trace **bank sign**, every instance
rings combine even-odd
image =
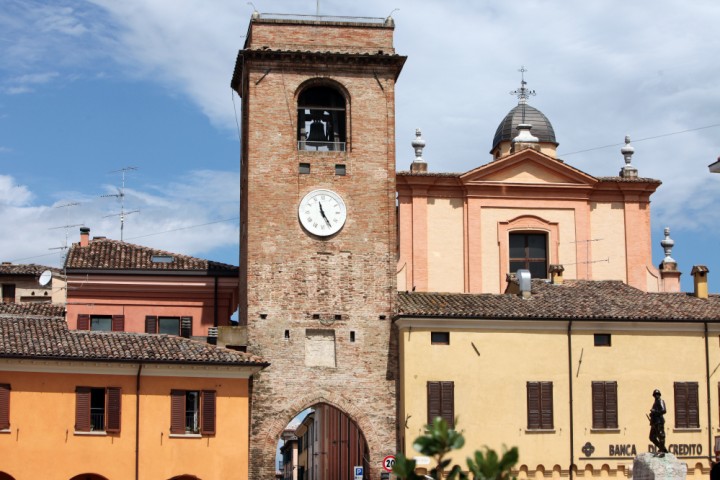
[[[604,457],[603,453],[610,457],[634,457],[638,455],[638,449],[635,444],[608,444],[606,452],[596,451],[595,446],[588,442],[581,449],[587,458],[591,458],[595,454],[596,457]],[[671,444],[667,446],[669,452],[678,457],[683,456],[687,457],[700,456],[703,454],[703,448],[701,444]],[[653,445],[648,445],[646,450],[640,449],[640,453],[647,451],[653,453],[657,453],[657,448]]]

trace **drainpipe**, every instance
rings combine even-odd
[[[710,393],[709,349],[708,328],[708,323],[706,320],[704,323],[705,344],[706,366],[707,413],[708,429],[708,457],[711,463],[713,462],[711,452],[713,452],[714,446],[712,440],[712,423]]]
[[[139,438],[140,416],[140,376],[143,365],[141,362],[138,367],[138,370],[136,378],[136,414],[135,437],[135,480],[139,480]]]
[[[574,476],[572,468],[574,463],[574,428],[573,405],[573,400],[572,357],[572,346],[571,337],[572,319],[568,323],[567,331],[568,351],[568,368],[569,390],[569,415],[570,421],[569,430],[570,454],[569,475],[569,479],[572,480]]]
[[[214,327],[218,327],[218,276],[214,276],[214,320],[213,325]]]

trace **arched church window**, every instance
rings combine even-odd
[[[298,100],[298,118],[297,127],[298,149],[312,151],[345,151],[346,145],[346,108],[345,99],[341,93],[332,87],[323,85],[310,87],[302,91]]]
[[[509,238],[509,242],[510,272],[514,273],[519,269],[529,269],[532,278],[547,278],[547,235],[544,233],[510,233]]]

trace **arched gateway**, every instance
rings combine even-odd
[[[248,350],[272,364],[253,377],[249,478],[272,479],[276,471],[275,452],[280,435],[295,414],[313,405],[329,405],[339,410],[338,419],[347,418],[365,438],[366,479],[380,479],[383,457],[397,452],[397,347],[392,317],[397,294],[396,283],[394,85],[406,58],[394,53],[392,19],[336,18],[298,19],[256,13],[252,16],[244,48],[239,54],[231,85],[243,100],[241,172],[240,323],[247,326]]]
[[[361,429],[345,412],[326,403],[320,403],[306,410],[286,427],[282,433],[281,444],[282,464],[280,468],[283,480],[305,480],[310,479],[325,480],[354,480],[356,467],[362,467],[364,471],[371,471],[367,443]]]

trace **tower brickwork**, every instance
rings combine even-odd
[[[379,478],[381,458],[397,451],[396,384],[398,377],[396,337],[391,323],[396,293],[396,244],[394,95],[396,79],[406,58],[394,53],[392,19],[299,20],[255,14],[251,20],[244,48],[240,51],[232,85],[242,98],[241,204],[241,323],[247,325],[249,350],[269,360],[272,365],[253,378],[249,477],[257,479],[274,478],[276,445],[286,424],[303,409],[325,402],[346,412],[364,433],[369,453],[369,478]]]

